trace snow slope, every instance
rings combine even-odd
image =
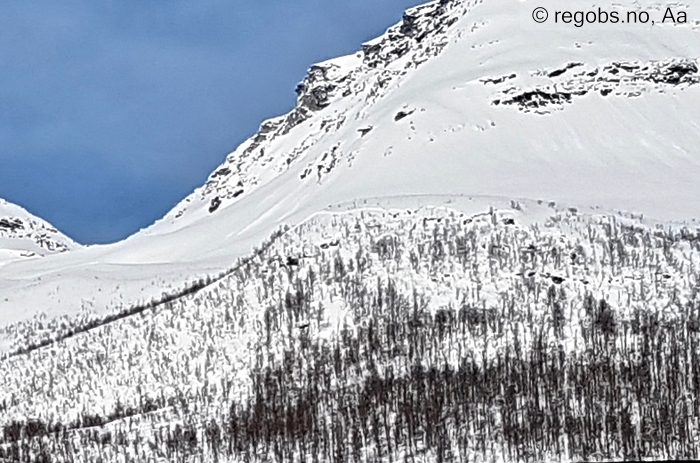
[[[14,261],[64,252],[79,247],[76,243],[43,220],[34,216],[21,207],[0,199],[0,266]]]
[[[623,12],[642,8],[659,17],[667,4],[688,13],[688,24],[581,26],[532,23],[533,8],[562,9],[556,0],[504,0],[434,2],[408,11],[403,21],[363,47],[357,54],[317,64],[298,88],[298,105],[291,113],[262,123],[260,131],[228,156],[207,182],[151,227],[117,244],[85,248],[32,262],[12,262],[0,268],[0,323],[9,324],[46,312],[50,317],[87,310],[101,314],[153,299],[228,268],[283,224],[296,224],[318,211],[356,208],[458,204],[468,213],[482,212],[490,206],[505,207],[514,199],[553,201],[557,206],[624,210],[669,223],[693,223],[698,214],[697,199],[700,195],[700,93],[698,63],[700,52],[700,10],[685,3],[621,1],[610,7]],[[575,8],[594,11],[599,5],[582,0]]]

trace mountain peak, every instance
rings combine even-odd
[[[15,260],[64,252],[79,247],[76,243],[47,222],[31,214],[23,208],[19,206],[0,199],[0,265]]]
[[[409,9],[404,13],[402,21],[389,28],[383,35],[364,43],[358,52],[312,65],[304,78],[296,87],[297,100],[294,108],[287,114],[263,121],[257,133],[228,155],[224,163],[211,174],[205,185],[181,202],[169,216],[174,220],[200,209],[196,216],[213,213],[246,195],[269,176],[284,172],[299,160],[318,139],[320,135],[335,132],[348,121],[343,108],[337,108],[342,101],[350,103],[361,98],[367,106],[379,99],[401,79],[442,51],[449,41],[447,31],[468,11],[470,2],[459,0],[439,0]],[[298,128],[304,123],[319,126],[320,134],[304,137],[296,148],[282,156],[271,149],[279,139],[287,136],[293,129],[297,134],[305,129]],[[256,172],[261,167],[266,167],[265,172]],[[320,117],[321,121],[315,123],[311,121]]]
[[[363,197],[371,198],[404,193],[413,194],[497,195],[534,199],[553,199],[583,206],[614,208],[643,212],[661,219],[685,219],[694,213],[695,182],[684,179],[676,193],[684,198],[669,209],[660,192],[647,187],[676,182],[678,163],[691,162],[685,176],[699,167],[685,152],[693,151],[689,142],[668,151],[662,126],[675,118],[671,115],[658,123],[642,116],[634,124],[649,136],[628,138],[635,117],[655,106],[655,98],[669,98],[692,111],[695,94],[680,93],[698,83],[698,28],[690,24],[610,25],[606,30],[561,23],[535,24],[531,2],[442,0],[408,9],[399,22],[378,38],[365,42],[357,53],[313,65],[296,89],[297,103],[290,113],[264,121],[257,133],[232,152],[203,185],[186,198],[149,231],[168,233],[217,214],[232,205],[263,201],[272,207],[293,198],[286,211],[307,207],[311,211]],[[600,118],[610,118],[615,111],[631,112],[631,119],[615,118],[599,125]],[[620,15],[639,6],[634,1],[614,6]],[[554,15],[561,5],[549,0],[543,3]],[[684,121],[669,128],[676,132],[693,127]],[[588,133],[579,144],[565,133]],[[602,189],[583,179],[594,178],[609,185]]]

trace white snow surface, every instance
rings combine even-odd
[[[283,224],[296,225],[316,212],[371,207],[409,207],[449,205],[467,213],[481,212],[491,207],[507,207],[512,199],[552,201],[559,205],[626,211],[666,223],[692,224],[699,215],[700,179],[700,87],[690,78],[671,83],[660,80],[676,62],[697,67],[700,54],[700,7],[679,2],[618,1],[609,10],[646,10],[660,19],[666,6],[687,12],[688,24],[620,25],[576,27],[572,24],[534,24],[531,17],[534,7],[545,7],[552,13],[574,5],[554,0],[483,0],[425,4],[406,13],[430,33],[418,42],[413,36],[402,36],[397,25],[353,55],[313,66],[298,104],[304,106],[311,91],[321,103],[306,110],[300,123],[290,124],[288,115],[265,122],[257,134],[234,151],[208,181],[154,225],[117,244],[82,247],[40,259],[7,261],[0,254],[0,327],[45,313],[53,317],[87,310],[102,314],[143,302],[230,267]],[[503,103],[510,98],[536,89],[570,94],[570,101],[531,109]],[[578,1],[575,10],[598,10],[598,2]],[[390,55],[404,43],[411,45],[402,56]],[[1,253],[14,251],[0,240]],[[559,76],[547,77],[568,66]],[[343,318],[328,320],[330,327]]]

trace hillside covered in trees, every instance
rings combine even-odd
[[[700,377],[700,302],[698,298],[700,238],[697,229],[652,227],[639,218],[555,209],[545,223],[529,223],[520,203],[511,208],[470,215],[444,208],[373,210],[319,214],[295,228],[278,230],[259,250],[226,273],[182,295],[103,324],[67,326],[71,335],[41,342],[40,320],[15,328],[34,349],[15,350],[0,362],[0,457],[6,461],[76,462],[81,461],[276,461],[280,462],[461,461],[521,461],[699,457]]]

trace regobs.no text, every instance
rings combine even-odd
[[[544,23],[570,25],[580,28],[588,24],[646,24],[650,25],[661,24],[682,24],[687,23],[688,19],[686,10],[668,8],[657,11],[633,10],[626,11],[598,9],[583,11],[559,10],[551,11],[543,7],[537,7],[532,12],[532,18],[535,22],[540,24]]]

